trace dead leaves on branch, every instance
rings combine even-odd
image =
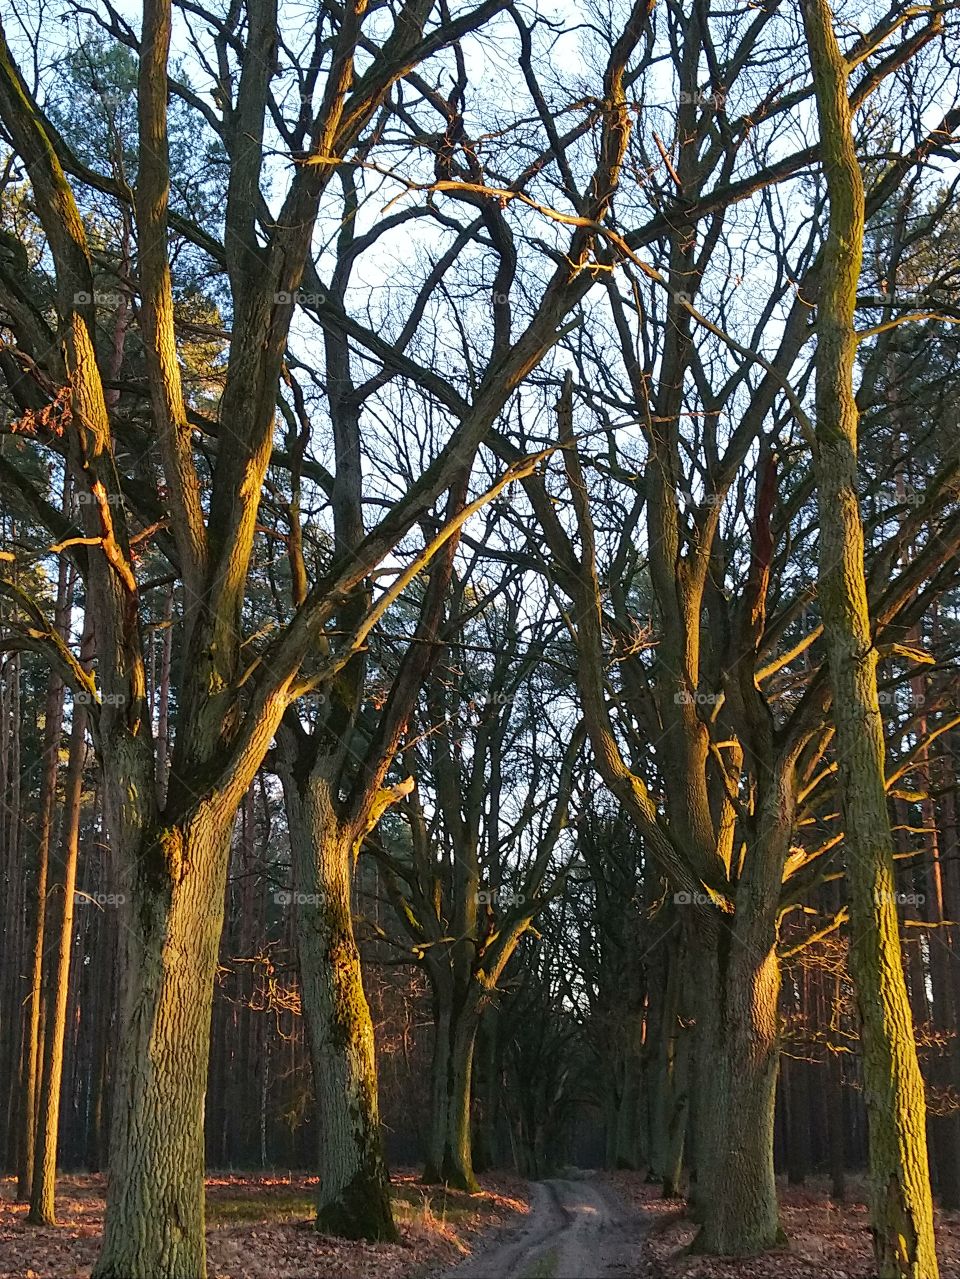
[[[17,419],[12,422],[9,429],[14,434],[21,434],[33,437],[48,435],[60,438],[72,423],[71,390],[70,386],[63,386],[56,393],[53,399],[38,409],[29,408]]]

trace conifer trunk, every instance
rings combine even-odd
[[[72,943],[84,763],[86,752],[86,714],[82,706],[75,702],[65,785],[61,864],[54,888],[58,890],[59,913],[53,912],[58,926],[55,948],[51,948],[46,997],[46,1028],[43,1040],[43,1056],[36,1129],[36,1155],[33,1170],[29,1219],[33,1224],[56,1225],[55,1198],[60,1109]]]
[[[37,863],[30,977],[21,1114],[20,1160],[18,1174],[17,1199],[24,1202],[30,1196],[34,1173],[38,1086],[41,1069],[41,1020],[43,965],[50,849],[53,832],[63,708],[63,682],[56,672],[49,675],[46,699],[37,842]],[[66,592],[66,572],[61,569],[58,597],[58,621],[62,615]]]

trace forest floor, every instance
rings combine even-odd
[[[481,1176],[482,1194],[473,1197],[455,1191],[421,1186],[413,1173],[394,1173],[392,1191],[401,1238],[398,1244],[354,1243],[316,1234],[310,1226],[315,1179],[294,1176],[212,1175],[207,1178],[207,1238],[209,1279],[420,1279],[448,1268],[471,1253],[477,1238],[495,1239],[530,1209],[527,1184],[510,1175]],[[58,1181],[57,1208],[60,1224],[54,1228],[37,1228],[26,1224],[27,1205],[14,1203],[15,1184],[10,1178],[0,1179],[0,1279],[88,1279],[98,1252],[103,1221],[105,1183],[101,1176],[63,1176]]]
[[[815,1179],[803,1187],[780,1186],[783,1223],[790,1245],[761,1257],[739,1261],[688,1255],[697,1227],[685,1217],[682,1201],[664,1199],[640,1174],[623,1172],[578,1176],[530,1185],[511,1175],[482,1176],[482,1193],[475,1197],[420,1185],[413,1172],[393,1176],[394,1207],[402,1238],[397,1245],[352,1243],[317,1234],[310,1227],[315,1179],[294,1176],[212,1175],[207,1180],[209,1279],[537,1279],[869,1279],[873,1272],[862,1186],[851,1178],[849,1203],[838,1205],[829,1198],[826,1184]],[[104,1206],[104,1180],[98,1176],[63,1176],[58,1183],[58,1228],[27,1226],[25,1205],[13,1203],[14,1182],[0,1178],[0,1279],[88,1279],[99,1248]],[[960,1278],[960,1213],[938,1213],[938,1244],[942,1279]]]
[[[641,1253],[642,1260],[629,1279],[870,1279],[875,1273],[862,1183],[852,1177],[848,1184],[848,1201],[839,1205],[829,1197],[827,1181],[814,1178],[801,1187],[778,1183],[782,1223],[789,1242],[785,1247],[755,1258],[740,1260],[690,1255],[687,1251],[698,1229],[685,1215],[683,1201],[662,1199],[657,1187],[645,1183],[640,1173],[599,1173],[600,1178],[642,1213],[648,1214],[649,1223]],[[960,1212],[938,1212],[936,1225],[941,1279],[960,1278]]]

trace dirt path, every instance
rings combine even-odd
[[[589,1180],[554,1180],[535,1184],[531,1213],[522,1227],[505,1240],[447,1272],[443,1279],[630,1279],[642,1273],[637,1251],[649,1223],[643,1216],[626,1208],[604,1184]]]

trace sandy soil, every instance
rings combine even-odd
[[[649,1222],[645,1213],[629,1206],[609,1185],[588,1178],[572,1180],[552,1180],[534,1185],[531,1212],[509,1238],[487,1248],[446,1273],[442,1279],[639,1279],[640,1275],[654,1279],[657,1273],[640,1261],[641,1243]]]

